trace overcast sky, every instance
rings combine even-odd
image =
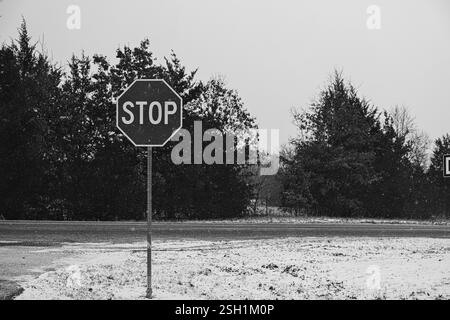
[[[30,33],[36,39],[44,37],[45,44],[55,61],[65,64],[73,53],[78,54],[83,50],[88,54],[101,53],[113,59],[117,46],[125,44],[135,46],[146,37],[150,38],[152,51],[161,58],[173,49],[189,68],[199,67],[199,78],[206,81],[213,75],[221,74],[226,77],[229,86],[238,90],[250,112],[257,117],[260,127],[280,129],[281,143],[285,142],[296,133],[290,112],[292,107],[306,107],[325,84],[334,68],[342,69],[346,78],[359,88],[360,93],[378,107],[388,109],[396,105],[404,105],[410,108],[420,125],[433,139],[450,131],[450,0],[343,0],[277,1],[245,0],[161,0],[153,1],[70,0],[0,0],[0,42],[16,37],[22,15],[27,21]],[[67,29],[67,7],[73,4],[81,8],[81,29]],[[371,4],[380,7],[381,29],[369,30],[366,23],[369,15],[366,11]]]

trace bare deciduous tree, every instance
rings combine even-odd
[[[408,155],[409,160],[416,166],[418,166],[424,169],[428,166],[429,158],[429,149],[431,141],[428,135],[423,131],[419,130],[414,117],[411,114],[408,108],[404,106],[395,106],[390,112],[393,122],[394,130],[403,138],[410,148]]]

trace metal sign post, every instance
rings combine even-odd
[[[182,126],[182,99],[164,80],[158,79],[138,79],[125,89],[125,91],[117,98],[116,113],[116,127],[137,147],[147,147],[148,156],[147,157],[147,286],[146,297],[151,299],[152,295],[151,242],[152,220],[152,147],[163,147]]]
[[[152,279],[151,258],[152,248],[151,250],[152,244],[151,237],[152,215],[152,147],[148,147],[147,164],[147,289],[146,296],[149,300],[152,296]]]

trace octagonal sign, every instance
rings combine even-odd
[[[164,146],[171,138],[182,126],[182,99],[164,80],[158,79],[140,79],[135,81],[117,98],[116,113],[116,124],[118,128],[134,145],[143,147]]]

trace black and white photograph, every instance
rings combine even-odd
[[[314,300],[450,300],[450,0],[229,0],[0,0],[0,300],[139,300],[150,307],[157,302],[170,319],[228,318],[267,319],[289,305]]]

